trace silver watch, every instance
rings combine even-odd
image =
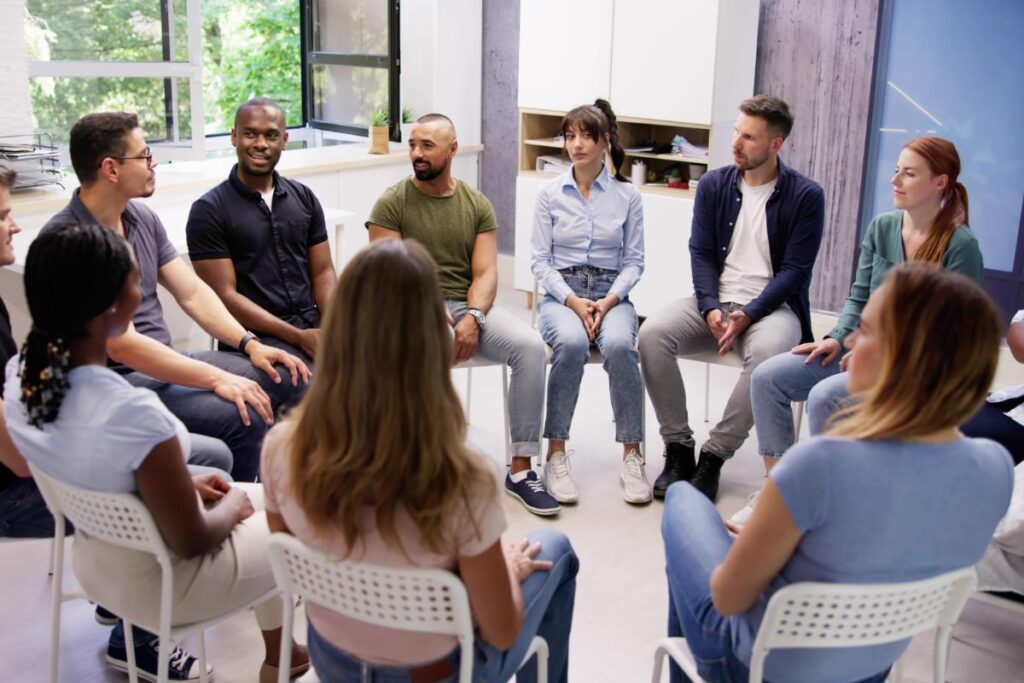
[[[480,310],[476,308],[467,308],[467,314],[473,317],[476,321],[478,326],[481,330],[484,329],[486,322],[486,317],[484,313]]]

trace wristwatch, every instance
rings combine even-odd
[[[254,340],[259,341],[258,337],[250,331],[246,330],[238,345],[238,350],[244,354],[246,346],[249,342]]]
[[[484,313],[480,310],[476,308],[467,308],[467,314],[473,317],[476,321],[478,326],[481,330],[484,329],[486,322],[486,317]]]

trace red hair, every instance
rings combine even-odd
[[[968,198],[966,188],[958,180],[961,167],[960,157],[953,143],[943,138],[932,136],[924,136],[910,141],[904,147],[920,156],[927,164],[933,175],[946,175],[948,179],[942,198],[942,208],[934,220],[929,236],[917,251],[911,258],[940,264],[945,253],[950,238],[959,225],[968,223]]]

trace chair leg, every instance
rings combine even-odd
[[[662,677],[662,672],[665,658],[667,653],[663,647],[660,644],[656,649],[654,656],[654,667],[651,681],[654,683],[661,683]]]
[[[56,534],[55,535],[51,542],[50,547],[50,553],[49,562],[48,573],[51,577],[55,575],[56,568],[55,564],[56,558],[56,546],[58,542]]]
[[[794,418],[795,426],[794,436],[795,435],[794,443],[800,441],[800,436],[804,411],[805,403],[802,401],[795,403],[795,420]]]
[[[471,408],[472,404],[471,400],[472,382],[472,377],[473,367],[466,367],[466,388],[465,392],[466,400],[465,398],[466,410],[466,420],[467,424],[471,423]]]
[[[510,468],[512,461],[512,447],[510,429],[510,415],[508,397],[508,364],[502,364],[502,383],[503,423],[503,438],[505,447],[506,461],[506,466]]]
[[[894,662],[890,669],[890,673],[886,679],[887,683],[899,683],[902,679],[902,666],[903,658],[902,656]]]
[[[641,440],[640,445],[641,455],[644,460],[646,460],[646,410],[647,402],[646,387],[641,373],[641,413],[640,417],[641,427]]]
[[[51,609],[50,669],[50,683],[57,683],[59,670],[59,661],[61,610],[64,597],[63,592],[64,519],[63,514],[53,514],[55,526],[55,534],[51,549],[52,554],[50,568],[52,572]]]
[[[129,621],[122,619],[124,643],[127,655],[128,673],[129,680],[133,683],[138,683],[138,672],[135,655],[134,638],[134,633],[133,626]]]
[[[937,630],[935,639],[934,670],[934,680],[940,683],[945,683],[946,679],[946,671],[948,662],[949,646],[952,633],[952,626],[942,626]]]
[[[282,631],[278,672],[278,683],[289,683],[294,620],[294,598],[287,592],[282,592],[283,612]]]
[[[169,655],[173,645],[169,637],[162,633],[158,645],[158,650],[157,683],[169,683]]]
[[[705,423],[709,422],[710,391],[710,363],[705,363],[705,395],[704,418]]]
[[[207,664],[205,644],[205,632],[200,630],[198,639],[199,645],[200,679],[201,683],[210,683],[207,668]]]
[[[549,649],[547,643],[543,638],[538,638],[536,644],[537,676],[537,683],[548,683],[548,673],[549,667],[548,663],[549,655]]]

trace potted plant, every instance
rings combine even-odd
[[[370,117],[370,141],[369,154],[387,154],[390,152],[389,143],[389,129],[390,119],[388,111],[386,107],[380,106],[372,111]]]
[[[411,130],[415,122],[414,114],[409,107],[403,107],[401,117],[402,117],[401,126],[401,141],[407,143],[411,135]]]

